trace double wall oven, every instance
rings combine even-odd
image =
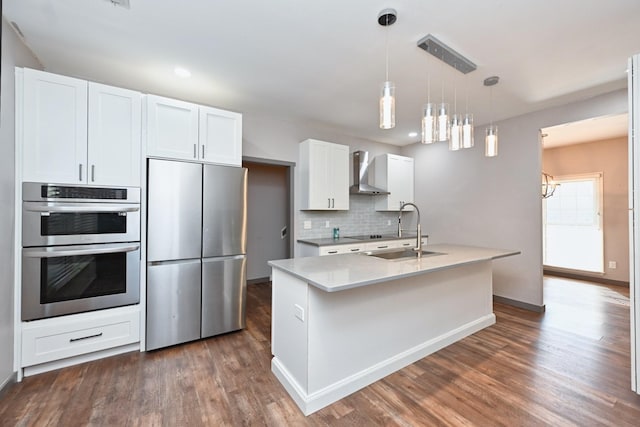
[[[22,230],[22,320],[26,321],[139,303],[140,292],[140,189],[131,187],[108,188],[104,187],[85,187],[39,183],[23,183]]]

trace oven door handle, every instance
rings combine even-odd
[[[65,213],[109,213],[132,212],[136,212],[140,210],[140,205],[125,205],[121,204],[105,205],[97,205],[78,203],[72,203],[61,205],[54,205],[45,203],[31,202],[24,202],[24,207],[26,211],[46,213],[62,212]]]
[[[68,256],[75,256],[88,255],[103,254],[127,252],[138,250],[140,246],[139,242],[132,244],[100,244],[90,245],[68,246],[64,246],[40,248],[25,248],[22,252],[23,256],[34,258],[48,258]]]

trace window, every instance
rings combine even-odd
[[[555,177],[554,181],[559,184],[553,196],[543,201],[544,232],[544,242],[543,259],[544,265],[569,269],[600,273],[604,271],[602,216],[602,173],[597,173],[575,176]]]

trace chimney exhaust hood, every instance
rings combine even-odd
[[[385,195],[390,194],[389,192],[369,185],[368,180],[368,173],[369,161],[368,163],[369,152],[360,150],[352,153],[353,161],[353,180],[354,184],[350,187],[350,194],[374,195]]]

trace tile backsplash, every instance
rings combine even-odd
[[[297,230],[298,230],[298,239],[329,238],[333,236],[333,227],[339,227],[341,236],[369,234],[396,234],[398,212],[379,212],[375,210],[375,196],[351,194],[349,211],[299,211]],[[311,221],[311,229],[304,229],[304,221]],[[410,218],[404,219],[403,213],[403,223]],[[325,225],[329,220],[329,227]],[[413,224],[412,218],[409,223]]]

